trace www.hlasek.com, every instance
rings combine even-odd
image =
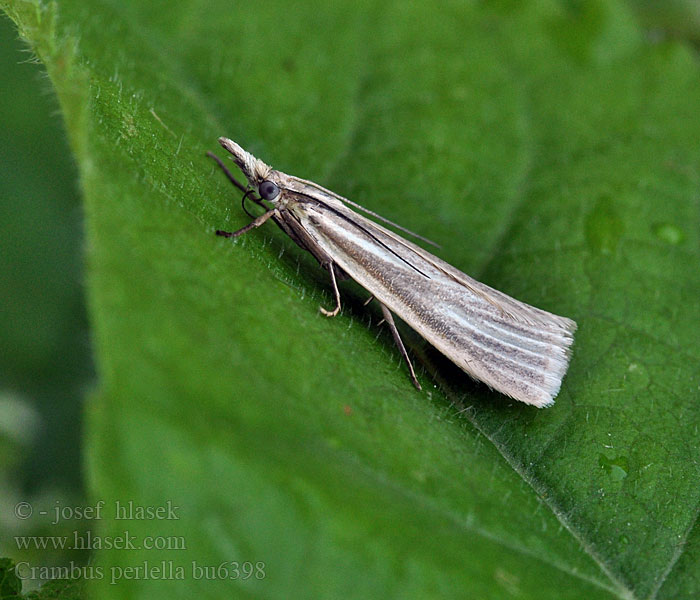
[[[215,565],[203,565],[194,560],[187,564],[178,564],[171,560],[155,561],[146,560],[137,565],[104,567],[97,565],[78,565],[72,562],[67,566],[33,566],[27,562],[20,562],[15,565],[15,572],[18,578],[25,580],[43,581],[57,579],[108,580],[113,585],[123,581],[146,580],[185,580],[188,576],[194,580],[233,580],[264,579],[266,575],[264,562],[240,561],[225,561]]]
[[[75,530],[70,535],[58,536],[15,536],[15,542],[18,549],[25,550],[29,549],[46,550],[137,550],[141,549],[150,550],[187,550],[185,536],[145,536],[140,541],[137,535],[131,535],[127,529],[122,534],[114,536],[106,536],[96,535],[90,530],[82,532]]]

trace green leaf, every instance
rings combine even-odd
[[[89,299],[102,387],[88,407],[88,476],[94,502],[105,501],[97,563],[104,573],[91,582],[99,598],[250,597],[696,598],[700,590],[698,399],[700,296],[698,221],[700,170],[700,81],[696,55],[678,42],[650,43],[621,2],[372,3],[364,2],[257,3],[64,1],[57,6],[0,1],[36,50],[56,87],[80,167],[87,214]],[[512,402],[474,382],[404,327],[426,392],[414,391],[375,309],[361,307],[365,294],[351,283],[342,287],[345,311],[332,321],[318,315],[317,306],[332,302],[324,272],[271,225],[232,243],[212,233],[246,224],[236,193],[204,155],[225,134],[277,168],[307,177],[443,244],[440,256],[492,286],[580,323],[571,367],[555,407],[540,411]],[[171,519],[135,518],[147,506],[170,508]],[[114,536],[131,541],[103,549]],[[146,549],[155,538],[168,549]]]
[[[16,575],[13,562],[7,558],[0,558],[0,597],[2,600],[18,598],[20,597],[22,585],[21,581]]]
[[[27,567],[26,563],[22,565],[16,564],[9,558],[0,558],[0,600],[76,600],[84,598],[84,582],[78,579],[55,579],[47,582],[38,590],[22,596],[22,579],[29,576],[29,572],[24,571]],[[18,574],[18,570],[22,570],[22,574]]]

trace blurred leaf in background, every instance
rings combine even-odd
[[[0,555],[63,563],[71,553],[19,550],[12,535],[48,533],[40,518],[30,522],[16,519],[12,507],[21,500],[51,505],[58,501],[69,505],[84,502],[82,475],[82,399],[93,379],[82,277],[82,215],[75,162],[69,150],[55,93],[42,65],[20,40],[12,23],[5,17],[0,18],[0,111],[3,120],[0,129],[0,544]]]
[[[80,579],[54,579],[48,582],[39,590],[23,594],[23,583],[22,576],[18,574],[14,564],[10,559],[0,557],[0,600],[78,600],[85,597],[84,592],[85,582]]]
[[[283,3],[62,1],[60,5],[0,0],[45,65],[59,98],[85,193],[89,303],[101,382],[87,409],[86,460],[90,501],[111,509],[94,527],[111,540],[129,530],[134,546],[98,549],[92,591],[99,598],[338,597],[695,598],[700,591],[698,402],[700,398],[698,192],[700,180],[700,83],[697,55],[683,42],[646,35],[627,2],[592,0],[549,2],[335,2]],[[344,312],[332,321],[318,315],[317,305],[330,302],[328,282],[313,260],[271,226],[232,243],[212,236],[215,228],[236,228],[247,222],[235,193],[204,155],[224,133],[274,166],[324,185],[444,244],[439,255],[487,283],[536,305],[580,322],[570,371],[554,408],[542,412],[514,403],[477,385],[410,332],[406,337],[420,364],[425,393],[413,390],[388,335],[377,328],[378,312],[361,307],[365,295],[351,282],[343,286]],[[163,508],[165,518],[139,518],[139,508]]]
[[[700,3],[695,0],[629,0],[631,6],[635,11],[642,25],[655,35],[664,35],[690,41],[697,47],[700,42]]]

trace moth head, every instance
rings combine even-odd
[[[260,191],[260,195],[264,198],[266,197],[260,189],[260,186],[269,179],[273,171],[271,167],[266,164],[249,153],[235,142],[222,136],[218,141],[232,156],[233,160],[246,177],[249,184]],[[268,194],[272,190],[267,186]],[[276,186],[278,184],[272,183]]]

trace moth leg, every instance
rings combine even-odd
[[[229,238],[233,237],[237,237],[251,230],[251,229],[259,227],[272,217],[274,216],[277,210],[273,208],[255,219],[250,223],[242,228],[234,232],[229,232],[221,230],[216,230],[216,235]]]
[[[389,309],[384,304],[380,302],[384,319],[390,329],[395,342],[398,347],[403,358],[407,364],[409,371],[411,380],[415,387],[420,391],[422,388],[416,377],[412,364],[394,322],[393,317]]]
[[[374,296],[372,295],[370,295],[368,299],[363,303],[363,306],[366,306],[370,304],[373,299],[374,301]]]
[[[320,311],[327,317],[332,317],[336,316],[339,312],[341,308],[340,293],[337,285],[335,273],[334,263],[331,262],[328,267],[330,274],[336,300],[336,306],[331,312],[322,307],[319,307]]]

